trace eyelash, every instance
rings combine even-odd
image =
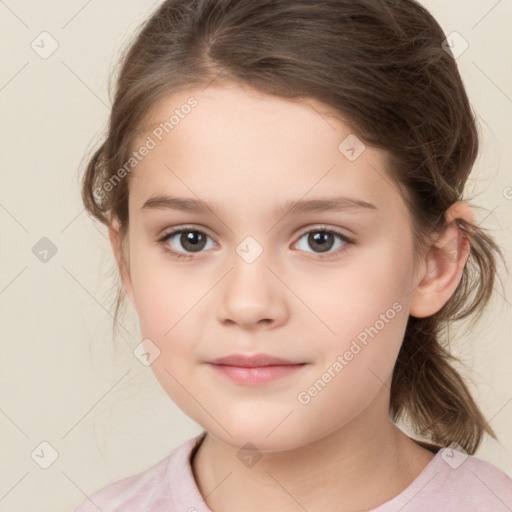
[[[297,240],[298,241],[308,234],[313,233],[325,233],[332,234],[340,238],[344,242],[343,246],[332,253],[328,253],[330,256],[325,256],[321,253],[312,253],[317,255],[318,259],[323,260],[331,259],[339,255],[347,250],[349,246],[354,244],[354,241],[338,231],[322,227],[311,229],[302,233]],[[171,249],[166,242],[175,235],[185,232],[198,232],[210,238],[206,233],[198,229],[192,228],[180,228],[168,232],[161,237],[158,241],[162,246],[164,250],[178,260],[188,260],[194,257],[192,253],[184,253]],[[199,251],[198,254],[204,251]]]

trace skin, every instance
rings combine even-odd
[[[386,153],[368,146],[354,162],[347,159],[337,147],[352,131],[324,105],[312,100],[293,101],[266,95],[236,84],[224,84],[174,93],[156,104],[147,127],[169,118],[168,114],[194,96],[199,104],[135,167],[130,176],[129,229],[124,253],[116,219],[108,230],[126,292],[138,314],[142,338],[148,338],[162,351],[151,367],[158,381],[176,404],[209,433],[191,464],[199,490],[211,511],[297,511],[301,506],[310,512],[325,510],[350,511],[373,508],[402,492],[434,457],[409,438],[389,420],[389,385],[409,315],[424,317],[436,313],[455,291],[469,252],[468,242],[462,238],[454,218],[474,219],[467,203],[458,202],[447,211],[449,223],[444,232],[431,237],[435,244],[414,264],[410,214],[386,167]],[[241,385],[215,373],[206,361],[236,353],[264,353],[306,364],[296,373],[263,385]],[[298,394],[310,388],[365,329],[396,303],[402,308],[306,405],[298,401]],[[276,216],[273,210],[285,200],[324,198],[348,195],[374,204],[377,209],[358,209]],[[148,197],[157,193],[196,199],[218,206],[218,211],[204,214],[167,209],[140,209]],[[177,236],[163,243],[158,241],[169,229],[186,226],[209,235],[201,253],[186,251]],[[347,245],[335,236],[329,260],[322,260],[318,247],[308,243],[307,232],[335,230],[355,241]],[[252,236],[264,252],[249,264],[236,251],[246,236]],[[261,458],[249,468],[236,455],[247,442],[253,444]],[[180,261],[164,250],[164,244],[191,257]],[[137,142],[141,144],[152,131],[144,131]]]

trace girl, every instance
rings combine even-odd
[[[464,186],[478,152],[476,124],[451,49],[440,26],[416,0],[166,0],[147,21],[123,60],[106,139],[90,160],[83,180],[83,199],[88,212],[107,226],[125,292],[138,312],[142,342],[134,352],[152,371],[172,400],[205,430],[147,470],[106,486],[85,500],[75,511],[255,512],[260,511],[503,511],[512,509],[512,480],[496,467],[472,456],[485,433],[495,436],[450,360],[443,334],[452,321],[480,313],[492,294],[499,248],[475,221],[470,206],[463,198]]]

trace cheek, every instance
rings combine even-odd
[[[319,365],[337,376],[331,379],[329,374],[319,378],[333,383],[330,387],[333,393],[350,388],[353,399],[364,400],[365,393],[370,397],[380,387],[389,380],[403,339],[408,319],[411,285],[410,275],[412,267],[407,252],[398,250],[390,244],[380,250],[360,259],[346,271],[341,271],[332,276],[327,285],[308,294],[308,305],[317,312],[329,329],[323,327],[322,345],[318,345]]]
[[[142,336],[157,339],[164,341],[172,337],[174,330],[180,326],[180,319],[184,318],[205,292],[204,284],[195,279],[191,278],[186,266],[182,267],[167,259],[162,249],[134,247],[130,257],[130,270],[136,308]]]
[[[190,387],[190,375],[199,359],[198,350],[195,341],[200,335],[202,320],[197,317],[204,307],[203,300],[216,281],[215,276],[211,276],[211,285],[206,280],[194,278],[187,266],[182,266],[169,262],[162,252],[135,247],[131,261],[131,274],[141,339],[150,339],[158,348],[159,354],[151,365],[152,370],[158,380],[177,405],[187,412],[190,405],[190,395],[185,392],[183,386]]]
[[[317,427],[325,434],[351,421],[369,406],[379,393],[388,393],[394,366],[400,349],[408,319],[408,308],[404,292],[407,288],[398,278],[394,281],[390,279],[380,280],[376,279],[380,274],[376,268],[372,273],[368,268],[366,273],[353,272],[344,281],[346,288],[340,287],[340,292],[330,301],[323,304],[324,320],[336,334],[325,331],[321,343],[317,343],[318,362],[315,371],[295,396],[300,415],[319,418]]]
[[[198,413],[190,394],[196,395],[195,384],[190,382],[198,359],[197,348],[194,342],[197,336],[198,325],[196,316],[198,303],[208,290],[203,283],[188,276],[186,271],[180,270],[176,266],[172,267],[164,262],[165,258],[161,257],[139,266],[133,260],[132,279],[141,338],[151,340],[158,348],[159,354],[151,365],[151,370],[162,387],[180,409],[192,418],[196,418]]]
[[[308,304],[325,323],[325,340],[332,350],[348,349],[346,342],[356,339],[363,345],[371,339],[381,339],[400,344],[407,323],[412,282],[410,278],[412,266],[406,254],[390,247],[360,258],[353,264],[330,275],[322,284],[307,290]]]

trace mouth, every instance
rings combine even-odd
[[[207,362],[216,374],[229,379],[239,384],[248,385],[254,385],[263,384],[295,374],[307,364],[302,362],[295,362],[264,354],[257,355],[233,355],[226,357],[217,359]]]

